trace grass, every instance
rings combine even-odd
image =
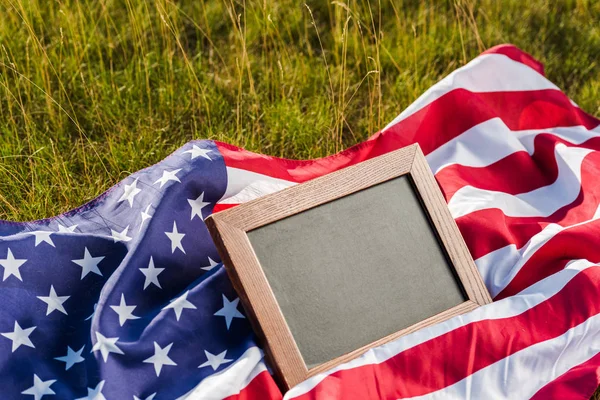
[[[0,219],[29,220],[52,216],[84,203],[133,172],[156,162],[190,139],[207,138],[229,142],[254,151],[290,158],[310,158],[328,155],[361,141],[380,129],[436,81],[491,46],[506,42],[514,43],[545,63],[547,75],[588,112],[600,115],[600,1],[505,0],[403,1],[309,1],[305,4],[292,1],[232,1],[106,0],[84,1],[60,0],[0,0]]]
[[[582,108],[597,115],[600,110],[600,2],[591,1],[466,1],[322,1],[303,4],[292,1],[227,1],[109,0],[83,1],[59,0],[0,0],[0,219],[29,220],[55,215],[84,203],[133,172],[158,161],[187,141],[198,137],[222,140],[256,151],[289,158],[311,158],[331,154],[360,141],[380,129],[436,81],[494,44],[512,42],[545,62],[549,78],[565,90]]]

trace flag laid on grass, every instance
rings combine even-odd
[[[290,161],[251,153],[225,144],[208,141],[192,141],[160,163],[136,173],[86,205],[55,218],[26,223],[0,222],[0,399],[275,399],[282,398],[267,370],[247,320],[203,222],[205,216],[415,142],[420,143],[495,303],[371,350],[354,361],[303,382],[286,394],[286,399],[372,399],[589,398],[600,381],[600,266],[600,192],[600,121],[584,113],[544,76],[541,64],[513,46],[501,46],[488,51],[431,88],[383,130],[365,142],[334,156],[311,161]]]

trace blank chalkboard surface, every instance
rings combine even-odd
[[[249,239],[307,366],[311,368],[375,341],[468,300],[446,256],[407,176],[402,176],[305,211],[248,232]]]
[[[277,380],[284,391],[307,378],[355,358],[369,349],[490,302],[490,297],[422,153],[416,144],[214,214],[206,219],[206,223],[249,319],[260,339]]]

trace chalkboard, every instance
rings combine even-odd
[[[412,145],[212,215],[206,219],[206,223],[247,315],[260,340],[278,383],[284,391],[307,378],[355,358],[369,349],[490,302],[491,298],[480,276],[423,155],[418,145]]]
[[[441,246],[409,178],[405,175],[307,210],[248,232],[249,239],[305,362],[309,369],[375,341],[466,301],[466,296]]]

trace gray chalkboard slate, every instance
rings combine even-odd
[[[305,211],[248,232],[249,239],[307,366],[311,368],[361,347],[462,303],[467,299],[450,263],[407,176],[402,176]]]
[[[212,215],[206,222],[233,284],[262,343],[280,386],[285,390],[311,376],[354,358],[371,348],[490,302],[490,297],[418,145],[413,145]]]

